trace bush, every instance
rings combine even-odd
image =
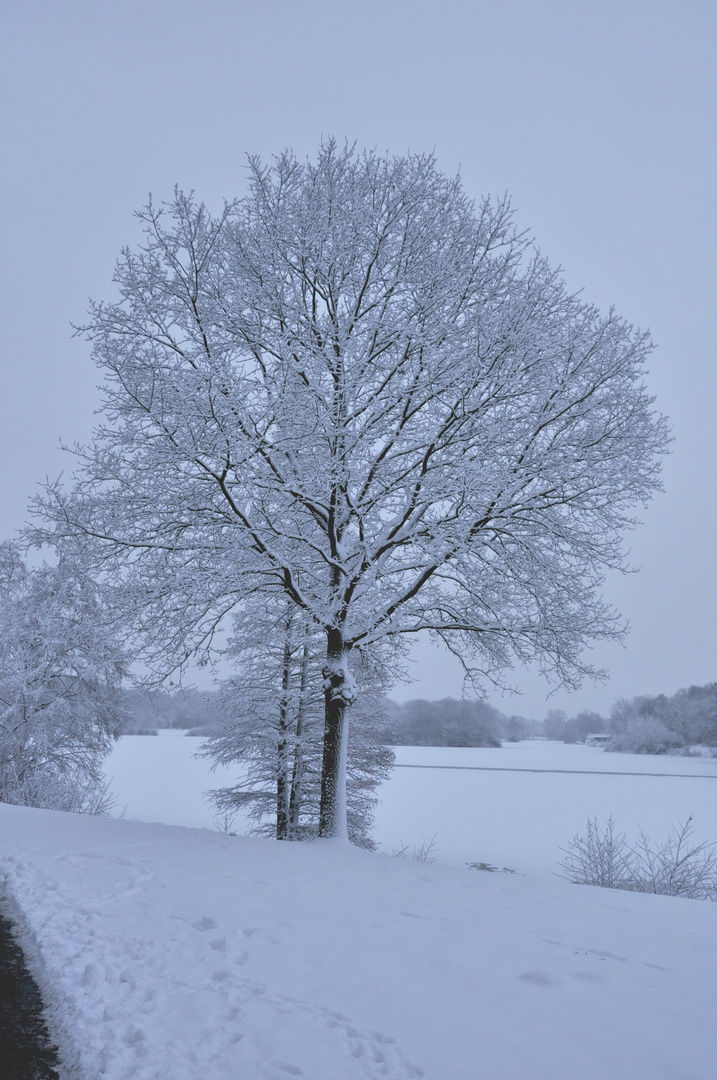
[[[666,840],[659,846],[653,847],[648,836],[641,830],[636,844],[630,846],[624,833],[617,833],[612,815],[602,827],[596,817],[588,819],[585,837],[577,834],[563,852],[566,858],[559,864],[563,872],[561,876],[574,883],[594,885],[602,887],[717,901],[717,862],[714,843],[691,844],[694,831],[691,814],[683,825],[673,826]]]
[[[629,720],[623,730],[614,732],[608,749],[614,751],[624,751],[636,753],[662,754],[681,745],[681,741],[679,737],[657,718],[650,716],[639,716]]]
[[[566,859],[560,864],[566,878],[573,883],[588,884],[607,888],[624,889],[634,889],[635,873],[635,863],[634,850],[628,845],[625,833],[616,833],[614,820],[611,815],[603,828],[595,817],[587,820],[586,836],[576,834],[567,849],[562,849]]]
[[[428,840],[424,837],[420,846],[414,846],[411,853],[408,844],[400,841],[399,848],[393,851],[393,857],[400,859],[412,858],[416,862],[432,864],[436,861],[436,853],[439,849],[436,832]]]

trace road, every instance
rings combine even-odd
[[[42,1002],[38,988],[27,969],[23,954],[12,932],[12,924],[0,914],[0,1074],[4,1080],[58,1080],[57,1053],[51,1043],[42,1012]]]

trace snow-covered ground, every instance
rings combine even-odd
[[[694,812],[700,834],[716,836],[717,761],[608,755],[588,748],[536,744],[468,751],[400,748],[398,761],[405,765],[472,765],[472,769],[398,768],[383,791],[377,831],[386,848],[438,833],[439,861],[431,865],[366,853],[332,841],[285,845],[202,829],[130,821],[141,814],[168,821],[208,786],[205,763],[191,760],[196,739],[139,738],[123,741],[110,765],[126,819],[99,819],[0,805],[0,852],[7,893],[24,927],[24,942],[45,992],[70,1078],[160,1080],[354,1080],[383,1077],[451,1080],[714,1080],[717,1055],[714,990],[717,980],[717,904],[573,886],[553,875],[558,844],[565,843],[588,814],[612,812],[629,832],[637,820],[657,838],[668,823]],[[463,865],[472,859],[515,868],[518,874],[479,872]],[[629,778],[624,771],[681,774]],[[581,773],[547,772],[547,768],[582,768]],[[174,766],[161,773],[163,754]]]

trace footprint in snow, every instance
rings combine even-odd
[[[205,915],[199,920],[191,924],[193,928],[201,932],[205,932],[212,929],[215,929],[217,925],[214,919]]]
[[[320,1021],[323,1027],[341,1031],[347,1042],[351,1058],[360,1065],[363,1076],[368,1080],[385,1076],[391,1080],[418,1080],[425,1074],[404,1057],[393,1038],[381,1033],[358,1027],[345,1015],[337,1011],[313,1006],[301,1001],[269,993],[267,988],[260,984],[246,985],[255,994],[261,993],[268,1006],[284,1013],[303,1014]],[[293,1075],[303,1075],[300,1070]]]
[[[517,977],[519,981],[525,982],[533,985],[547,987],[561,984],[561,980],[542,970],[532,970],[523,973]]]
[[[263,932],[261,928],[257,927],[248,927],[241,932],[243,936],[248,939],[253,937],[256,935],[260,935],[260,939],[263,943],[272,945],[279,944],[279,940],[274,936]]]
[[[570,973],[573,978],[583,982],[593,983],[604,982],[606,977],[601,973],[588,970],[578,970]]]

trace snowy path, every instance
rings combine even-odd
[[[3,861],[7,885],[26,926],[24,944],[37,966],[72,1076],[180,1080],[285,1079],[291,1076],[352,1079],[382,1077],[404,1080],[421,1076],[388,1034],[365,1027],[331,1005],[331,994],[304,997],[300,980],[294,985],[283,977],[283,953],[294,937],[291,925],[278,918],[276,890],[280,891],[278,910],[287,902],[282,880],[266,881],[255,876],[263,870],[262,845],[250,841],[251,869],[236,867],[238,841],[231,837],[51,814],[57,821],[57,835],[39,865],[31,858],[8,853]]]
[[[42,1011],[42,1002],[38,988],[27,969],[23,955],[15,939],[11,923],[0,913],[0,1076],[8,1080],[58,1080],[56,1051],[50,1042]]]

